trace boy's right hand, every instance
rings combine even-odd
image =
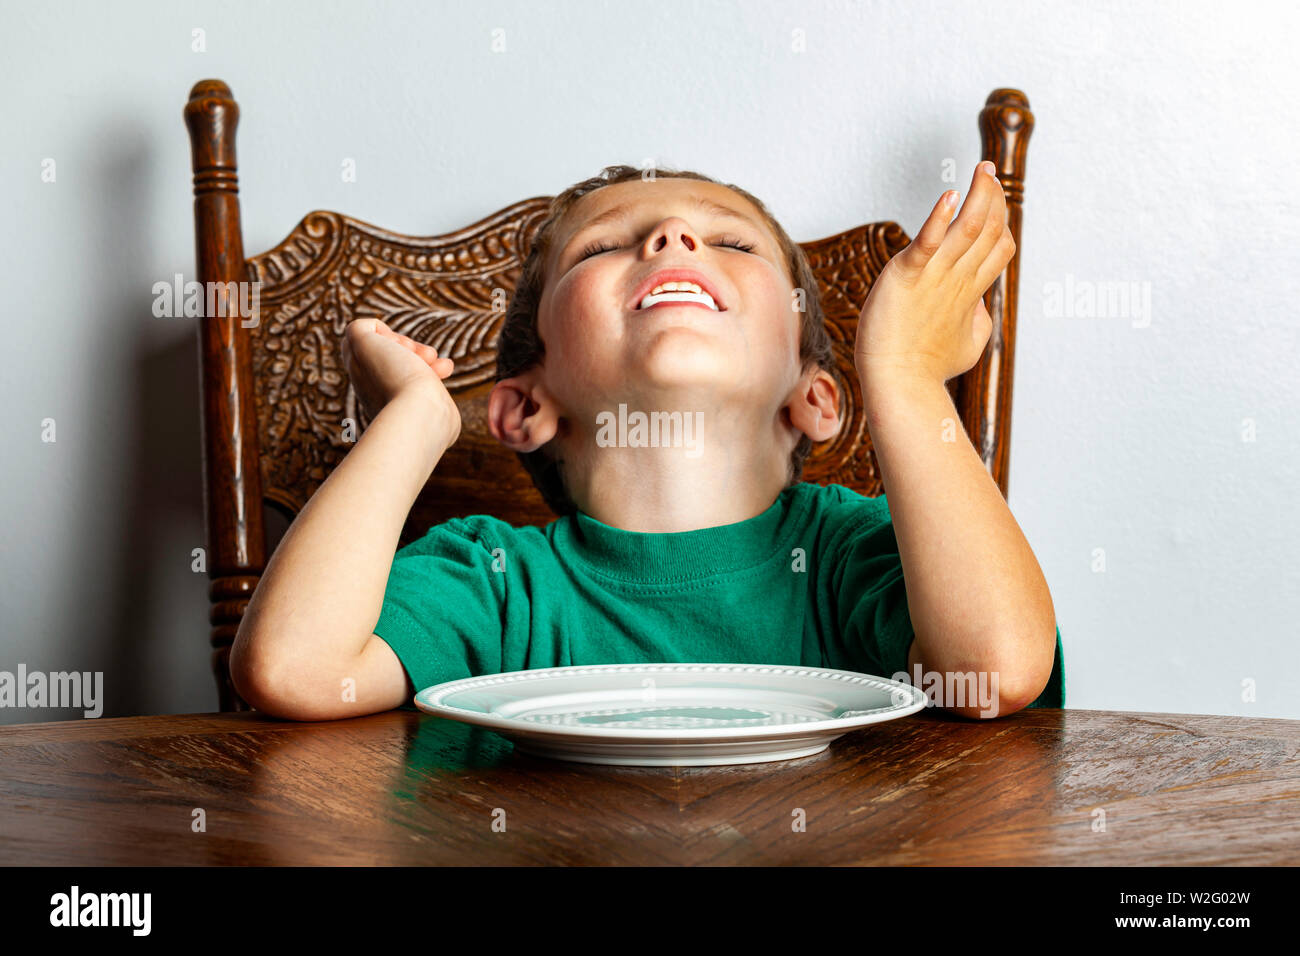
[[[453,372],[454,364],[451,359],[438,356],[435,349],[394,331],[379,319],[366,318],[352,320],[346,328],[342,348],[345,367],[365,414],[373,420],[380,410],[401,393],[422,391],[431,396],[440,412],[437,423],[449,447],[459,437],[461,422],[459,408],[441,381]]]

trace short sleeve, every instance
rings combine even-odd
[[[894,529],[884,495],[870,499],[838,484],[826,487],[826,493],[840,505],[848,505],[853,518],[846,525],[848,529],[832,538],[832,605],[836,614],[837,632],[828,652],[832,665],[888,678],[907,673],[907,658],[914,635],[907,602],[902,566]],[[1058,625],[1052,670],[1046,686],[1028,708],[1064,708],[1065,694],[1063,646]]]
[[[389,573],[381,611],[373,632],[393,648],[417,691],[439,683],[502,670],[503,604],[506,579],[493,552],[498,543],[471,519],[454,519],[429,529],[426,535],[396,552]]]
[[[909,613],[902,566],[892,522],[883,498],[873,499],[864,498],[852,509],[862,514],[833,536],[828,555],[830,562],[830,602],[836,625],[828,641],[827,655],[833,666],[888,678],[906,672],[908,654],[914,635]]]

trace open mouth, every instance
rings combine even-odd
[[[706,308],[716,312],[720,310],[711,295],[692,283],[676,283],[670,282],[655,288],[641,300],[638,309],[647,309],[666,304],[676,304],[693,305]]]
[[[717,312],[726,312],[728,307],[713,280],[702,271],[678,266],[659,269],[645,278],[633,293],[628,305],[629,309],[638,310],[652,308],[661,305],[691,305]]]

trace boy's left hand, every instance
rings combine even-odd
[[[976,169],[970,192],[956,220],[952,220],[956,194],[945,193],[911,243],[888,262],[873,285],[859,318],[855,349],[855,364],[860,375],[886,376],[895,372],[943,383],[973,367],[984,351],[993,325],[981,298],[1013,257],[1016,247],[1006,220],[1006,203],[1002,185],[980,165]]]

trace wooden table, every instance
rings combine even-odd
[[[779,763],[699,768],[613,768],[531,758],[494,733],[407,709],[352,720],[316,723],[285,722],[249,713],[135,717],[0,727],[0,864],[71,865],[677,864],[878,865],[1278,865],[1300,860],[1300,721],[1073,710],[1027,710],[1003,719],[975,723],[932,711],[854,731],[817,756]]]

